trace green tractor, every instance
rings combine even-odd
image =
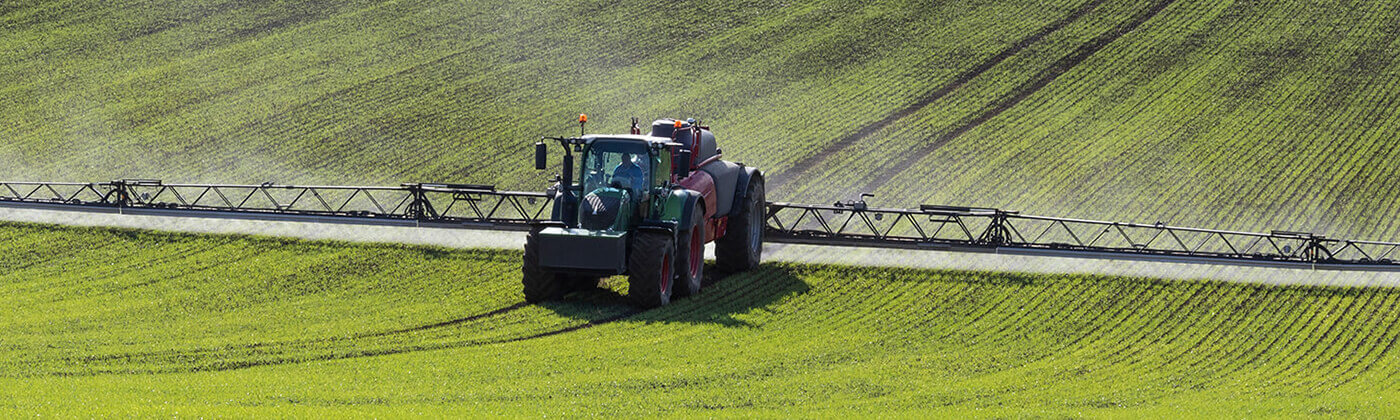
[[[727,274],[757,268],[761,258],[766,204],[761,171],[724,160],[709,129],[692,120],[657,120],[648,134],[642,134],[634,118],[631,134],[545,138],[559,142],[564,151],[562,175],[550,191],[553,201],[551,220],[534,225],[527,237],[522,267],[524,296],[531,303],[557,299],[572,291],[594,287],[602,276],[629,275],[629,299],[640,307],[660,307],[674,298],[699,293],[704,284],[705,244],[715,241],[716,267]],[[542,141],[536,144],[536,169],[546,169],[547,147]],[[580,124],[586,123],[586,116],[580,116]],[[575,169],[580,179],[574,180]]]

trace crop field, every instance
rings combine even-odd
[[[833,2],[780,6],[766,2],[700,2],[680,6],[667,2],[475,2],[455,5],[430,2],[310,2],[291,6],[266,2],[157,1],[127,8],[82,1],[15,6],[4,14],[8,31],[0,73],[10,84],[4,137],[22,139],[7,152],[24,163],[7,169],[4,176],[110,176],[113,171],[199,178],[213,174],[259,180],[397,181],[401,180],[480,181],[533,187],[543,180],[529,168],[527,146],[540,136],[571,133],[572,116],[585,111],[594,116],[596,131],[624,132],[630,116],[692,115],[715,123],[734,136],[725,146],[739,156],[774,144],[800,146],[816,140],[809,129],[796,136],[788,126],[810,126],[829,119],[847,126],[915,97],[908,87],[943,81],[974,65],[965,59],[995,54],[1006,31],[1032,32],[1078,5],[1016,2],[972,8],[952,4],[917,9],[900,4],[861,5]],[[861,112],[811,112],[819,103],[843,103]],[[131,154],[175,159],[130,159]]]
[[[475,2],[456,4],[420,1],[276,2],[161,0],[134,2],[71,1],[15,3],[0,10],[0,138],[0,179],[92,180],[149,176],[181,181],[370,183],[469,182],[540,190],[548,178],[530,169],[528,147],[537,136],[573,133],[572,115],[593,114],[592,132],[623,132],[630,117],[694,116],[712,123],[728,156],[768,170],[775,200],[825,202],[874,191],[881,206],[929,203],[992,206],[1049,214],[1259,230],[1290,229],[1377,239],[1400,237],[1400,179],[1393,133],[1396,113],[1396,4],[1302,1],[1095,0],[907,3],[903,2]]]
[[[0,297],[8,314],[0,322],[0,412],[45,414],[49,410],[161,415],[253,415],[274,413],[387,415],[482,414],[734,415],[799,416],[916,412],[990,416],[1011,414],[1156,416],[1187,411],[1204,415],[1382,415],[1393,409],[1400,361],[1391,349],[1400,335],[1400,290],[1260,286],[1222,283],[777,264],[719,281],[701,296],[654,311],[638,311],[623,302],[624,281],[553,304],[525,306],[513,281],[519,252],[314,242],[239,236],[200,236],[127,230],[0,224]]]
[[[926,203],[998,207],[1038,214],[1257,231],[1280,229],[1375,240],[1400,240],[1400,36],[1400,3],[1323,0],[775,1],[481,1],[57,0],[0,3],[0,180],[97,181],[134,177],[186,182],[347,184],[463,182],[542,191],[555,171],[534,171],[529,150],[538,136],[577,134],[574,116],[586,111],[591,133],[624,133],[631,118],[696,117],[713,127],[726,158],[764,169],[772,200],[823,203],[875,192],[872,206],[911,207]],[[618,277],[557,303],[527,305],[520,294],[520,252],[0,223],[0,414],[269,415],[547,415],[835,417],[856,414],[995,416],[1398,416],[1400,290],[1117,277],[777,263],[717,281],[702,295],[643,312],[625,304],[626,280]]]

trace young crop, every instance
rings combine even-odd
[[[938,203],[996,207],[1055,215],[1261,231],[1284,229],[1385,241],[1400,235],[1400,149],[1390,135],[1397,131],[1396,3],[1249,2],[1086,0],[967,2],[512,2],[253,2],[157,0],[137,5],[81,0],[0,6],[0,179],[92,181],[135,176],[185,181],[363,184],[456,181],[541,191],[549,181],[529,164],[528,146],[539,136],[572,133],[571,115],[590,113],[594,132],[623,132],[630,117],[698,117],[714,127],[727,158],[765,169],[777,201],[828,202],[874,191],[879,207]],[[0,224],[0,413],[117,412],[151,415],[502,415],[717,416],[822,417],[864,414],[927,416],[1297,416],[1315,414],[1394,416],[1400,295],[1389,289],[1246,285],[1196,281],[775,264],[720,280],[702,294],[650,312],[625,304],[626,282],[615,278],[557,303],[528,306],[519,293],[520,253]]]
[[[9,224],[0,226],[2,265],[0,302],[14,310],[0,322],[0,397],[18,411],[70,410],[155,412],[168,404],[184,413],[228,413],[229,404],[250,407],[249,415],[299,411],[401,414],[410,411],[515,414],[699,414],[723,407],[735,413],[825,415],[865,411],[964,414],[985,411],[1146,415],[1223,398],[1237,403],[1208,412],[1295,415],[1322,408],[1379,414],[1399,365],[1390,350],[1400,336],[1400,294],[1390,289],[1250,285],[1212,282],[776,264],[716,281],[705,293],[657,310],[640,311],[625,303],[625,281],[605,279],[603,287],[545,305],[526,305],[518,292],[518,252],[444,249]],[[79,399],[67,399],[64,389],[102,389]]]

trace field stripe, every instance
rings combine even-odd
[[[83,368],[79,371],[30,372],[21,376],[85,376],[99,374],[138,374],[232,370],[262,366],[293,364],[434,350],[520,342],[578,331],[627,319],[650,311],[636,309],[619,300],[616,308],[625,308],[612,314],[573,325],[555,327],[529,332],[510,327],[529,325],[540,319],[530,315],[510,321],[501,317],[536,305],[520,303],[467,317],[413,327],[344,336],[266,342],[201,348],[65,357],[58,358],[69,365]],[[709,304],[697,302],[687,310],[711,312],[715,303],[726,302],[736,305],[743,304],[743,296],[754,295],[755,287],[767,289],[777,285],[771,282],[749,281],[734,287],[723,288],[723,292],[701,295]],[[492,321],[485,333],[504,330],[508,336],[491,338],[484,337],[468,338],[451,331],[451,327]],[[397,337],[409,337],[430,331],[437,334],[400,341]],[[94,366],[93,362],[116,362],[106,366]],[[573,304],[602,305],[585,300]],[[609,299],[622,299],[616,295]]]
[[[1393,332],[1400,318],[1395,316],[1397,305],[1400,301],[1395,294],[1387,293],[1389,303],[1384,310],[1373,309],[1369,311],[1367,336],[1352,335],[1348,340],[1347,347],[1351,352],[1344,358],[1333,360],[1333,365],[1327,372],[1315,376],[1321,381],[1309,391],[1316,393],[1341,387],[1358,376],[1384,355],[1389,346],[1380,346],[1382,342],[1394,343],[1392,338],[1400,335]],[[1333,382],[1330,387],[1323,388],[1330,378]],[[1378,322],[1373,321],[1377,316],[1385,317]],[[1357,339],[1361,342],[1354,345],[1350,342]],[[1391,336],[1392,340],[1385,340],[1385,336]]]
[[[631,310],[561,328],[552,328],[522,336],[439,342],[384,343],[389,347],[373,347],[377,343],[361,341],[365,339],[385,338],[421,332],[457,325],[462,323],[444,323],[434,328],[372,334],[354,338],[338,337],[236,346],[227,346],[221,349],[205,349],[106,355],[91,357],[61,358],[81,370],[65,371],[33,372],[20,377],[51,376],[88,376],[104,374],[132,375],[166,373],[224,371],[264,366],[299,364],[331,360],[350,359],[446,349],[512,343],[573,332],[626,319],[644,311]],[[313,349],[308,353],[300,347],[309,344],[326,344],[347,342],[348,346]],[[485,315],[499,316],[524,306],[504,308]],[[122,361],[107,367],[92,366],[93,361]],[[519,322],[504,324],[493,324],[492,328],[525,323],[530,319],[523,319]],[[251,352],[227,353],[230,347]],[[301,353],[286,353],[288,349],[304,351]],[[478,317],[474,320],[485,320],[491,317]],[[140,363],[150,363],[148,367],[142,368]]]
[[[1162,0],[1135,18],[1103,34],[1078,48],[1074,53],[1061,59],[1034,78],[1024,83],[980,114],[955,127],[949,132],[921,145],[918,149],[909,151],[893,165],[886,166],[885,170],[861,187],[860,191],[869,191],[889,182],[906,168],[924,158],[943,145],[1011,109],[1055,80],[1115,41],[1136,29],[1176,2],[1176,0]]]
[[[1388,355],[1390,355],[1397,341],[1400,341],[1400,333],[1395,333],[1395,326],[1400,323],[1400,316],[1396,315],[1396,309],[1394,306],[1386,313],[1391,317],[1391,321],[1386,327],[1381,330],[1384,333],[1390,333],[1390,340],[1382,340],[1387,344],[1373,357],[1368,357],[1366,362],[1357,369],[1348,369],[1347,375],[1342,379],[1338,381],[1334,388],[1341,388],[1347,385],[1371,371],[1374,366]],[[1368,350],[1368,355],[1376,350],[1375,345]]]
[[[1091,0],[1069,14],[1034,33],[1017,41],[1000,52],[915,101],[880,120],[870,123],[843,137],[791,166],[792,170],[803,171],[813,167],[834,153],[866,139],[896,122],[913,114],[937,101],[1020,52],[1078,20],[1108,0]],[[785,174],[777,174],[769,176],[769,181],[775,190],[783,187],[796,177]]]

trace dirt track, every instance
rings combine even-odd
[[[1359,287],[1400,287],[1400,273],[1372,273],[1290,270],[1285,269],[1049,257],[961,253],[933,251],[809,246],[805,245],[770,244],[765,247],[765,260],[772,261],[888,267],[991,271],[1008,271],[1059,274],[1076,273],[1180,279],[1211,279],[1237,282],[1288,285],[1317,285]],[[320,240],[399,243],[464,248],[492,248],[517,249],[523,246],[524,236],[519,232],[262,221],[121,215],[0,208],[0,220],[85,226],[101,226],[165,230],[196,233],[265,235]],[[707,257],[713,258],[712,247]]]

